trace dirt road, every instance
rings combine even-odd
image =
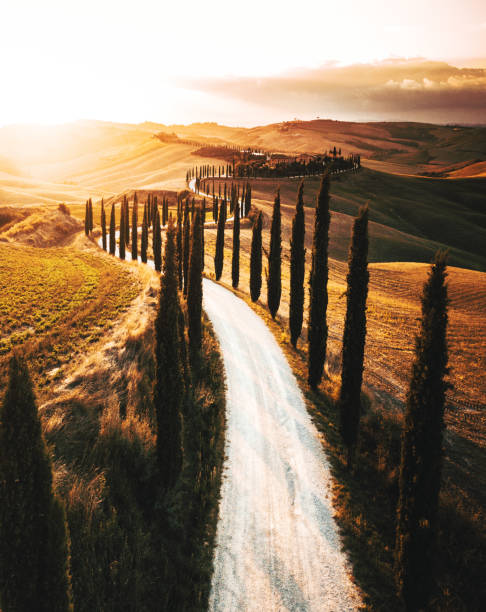
[[[315,429],[306,410],[302,396],[282,351],[263,321],[240,299],[218,284],[204,279],[204,308],[212,323],[220,343],[227,377],[227,431],[225,475],[222,488],[210,607],[213,612],[252,611],[340,611],[357,609],[361,600],[349,576],[349,566],[342,552],[331,505],[330,472]]]

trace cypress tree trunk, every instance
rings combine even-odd
[[[250,292],[252,301],[256,302],[260,296],[262,283],[262,214],[260,210],[258,213],[252,229],[251,255],[250,260]]]
[[[182,292],[183,284],[183,272],[182,268],[183,262],[183,238],[182,231],[183,233],[182,216],[182,212],[179,204],[177,215],[177,237],[176,235],[177,253],[178,257],[177,257],[179,288]]]
[[[216,240],[214,261],[216,281],[221,278],[224,261],[224,235],[226,219],[226,202],[223,200],[220,205]]]
[[[102,197],[101,206],[101,218],[102,240],[102,246],[103,250],[107,251],[107,246],[106,225],[106,215],[104,207],[104,202]]]
[[[53,494],[51,464],[43,438],[30,376],[23,358],[14,353],[9,363],[9,381],[0,412],[0,604],[5,612],[37,610],[41,612],[71,610],[71,593],[69,575],[68,537],[63,508]]]
[[[155,225],[155,229],[153,239],[154,266],[156,271],[160,272],[162,268],[162,242],[160,222],[160,217],[158,209],[156,211]]]
[[[147,221],[148,217],[147,205],[144,205],[143,218],[142,224],[141,243],[141,260],[143,263],[147,263],[147,258],[148,236],[148,225]]]
[[[233,240],[232,263],[232,284],[233,288],[237,288],[239,283],[240,251],[240,208],[238,199],[236,199],[235,204],[234,214],[233,231]]]
[[[189,257],[190,253],[191,226],[191,222],[187,205],[186,202],[186,206],[184,218],[183,249],[183,290],[184,296],[187,296],[188,286]]]
[[[131,256],[133,261],[138,261],[138,202],[136,192],[135,194],[133,207],[132,214],[132,227]]]
[[[126,242],[125,244],[126,229],[124,228],[128,227],[127,208],[123,205],[120,212],[120,220],[119,243],[119,257],[123,260],[125,260]]]
[[[446,280],[446,253],[438,252],[424,287],[422,299],[422,318],[420,330],[416,340],[415,357],[407,399],[404,430],[402,436],[402,447],[399,486],[398,516],[396,542],[396,575],[398,590],[408,611],[415,611],[426,607],[432,590],[438,514],[438,508],[443,455],[442,438],[445,395],[447,384],[444,380],[447,370],[448,353],[446,335],[448,302]]]
[[[154,389],[154,403],[157,420],[157,452],[161,486],[166,490],[173,487],[180,473],[182,465],[182,433],[181,412],[184,393],[184,386],[179,329],[179,316],[180,310],[177,273],[177,258],[175,240],[175,229],[171,220],[168,227],[164,259],[164,273],[161,277],[161,286],[158,313],[155,324],[156,344],[155,355],[156,367]]]
[[[305,248],[304,244],[305,234],[305,218],[303,198],[304,183],[302,181],[299,188],[295,215],[292,224],[291,252],[290,273],[290,294],[289,317],[289,324],[291,335],[291,343],[295,348],[302,329],[303,319],[304,297],[305,259]]]
[[[348,259],[347,290],[347,307],[343,338],[341,388],[338,402],[340,413],[340,431],[348,450],[348,465],[352,463],[358,437],[361,403],[360,399],[363,371],[364,350],[366,333],[366,302],[368,290],[369,273],[367,267],[368,243],[368,205],[360,208],[359,213],[354,222],[352,240]]]
[[[275,199],[272,218],[270,242],[270,248],[268,262],[267,297],[268,301],[268,305],[272,319],[274,319],[279,307],[281,296],[281,222],[280,199],[280,193],[278,189]]]
[[[202,332],[201,315],[202,317],[202,297],[203,293],[202,286],[202,236],[201,225],[202,217],[198,208],[192,225],[191,246],[189,269],[187,301],[188,313],[188,323],[189,343],[191,362],[193,366],[197,366],[201,350]]]
[[[111,209],[110,224],[109,247],[110,254],[115,255],[116,251],[116,236],[115,213],[115,208],[113,203]]]
[[[320,190],[316,203],[315,222],[310,279],[310,297],[308,331],[308,381],[311,387],[315,389],[321,381],[326,353],[327,338],[328,330],[326,319],[328,300],[327,286],[328,278],[328,249],[330,220],[329,203],[330,176],[326,172],[322,178]]]

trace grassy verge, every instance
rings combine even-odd
[[[233,291],[244,300],[263,318],[284,351],[307,401],[307,407],[320,433],[323,447],[330,462],[334,479],[333,502],[344,545],[352,564],[354,578],[362,592],[366,610],[402,610],[401,602],[396,599],[393,570],[395,526],[402,420],[402,413],[390,406],[381,405],[364,394],[359,446],[355,471],[346,469],[346,453],[339,434],[338,415],[335,404],[339,387],[339,378],[332,374],[324,380],[318,392],[312,392],[307,383],[306,349],[294,350],[290,344],[287,326],[278,319],[273,322],[267,309],[259,303],[253,303],[243,291]],[[454,456],[461,451],[461,440],[450,440],[446,432],[446,453],[440,503],[440,532],[437,559],[437,587],[429,609],[436,611],[468,611],[483,610],[486,602],[486,589],[481,575],[486,557],[486,532],[484,475],[486,471],[486,458],[483,447],[477,446],[473,456],[478,465],[470,466],[466,475]]]
[[[209,324],[205,322],[203,347],[204,365],[197,380],[193,380],[184,405],[184,464],[181,477],[172,492],[164,497],[159,487],[155,447],[153,394],[153,319],[140,331],[129,334],[119,346],[114,338],[104,360],[100,355],[65,388],[65,392],[44,405],[41,411],[44,427],[54,460],[57,490],[65,500],[71,539],[72,577],[75,609],[80,611],[159,610],[206,610],[212,570],[212,554],[217,518],[222,464],[224,453],[224,381],[218,347]],[[153,298],[143,306],[150,309],[157,301]]]

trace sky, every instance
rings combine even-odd
[[[405,119],[486,123],[486,2],[482,0],[440,0],[378,1],[278,0],[246,0],[238,4],[220,0],[195,1],[125,0],[8,0],[0,5],[0,125],[19,123],[59,123],[81,119],[95,119],[134,123],[148,120],[167,124],[213,121],[235,125],[254,125],[294,118],[309,119],[317,116],[348,120]]]

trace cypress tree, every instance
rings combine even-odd
[[[305,248],[304,244],[305,236],[305,218],[303,196],[304,183],[302,181],[299,188],[295,215],[292,224],[291,250],[290,273],[290,293],[289,316],[289,324],[291,336],[291,343],[295,348],[302,329],[303,319],[304,297],[305,259]]]
[[[202,325],[201,321],[202,311],[202,297],[203,293],[202,286],[202,236],[201,225],[202,217],[199,209],[197,209],[192,225],[188,284],[187,299],[189,346],[192,365],[197,365],[199,355],[201,350],[202,332]]]
[[[260,296],[262,283],[262,213],[259,211],[253,226],[252,233],[250,268],[250,292],[252,301],[256,302]]]
[[[188,206],[186,200],[186,205],[184,217],[183,245],[183,290],[184,296],[187,296],[188,286],[189,256],[190,254],[191,224],[191,219],[190,219]]]
[[[448,356],[446,332],[448,318],[447,311],[448,303],[446,279],[446,253],[438,252],[423,289],[421,326],[416,341],[415,356],[407,399],[402,444],[396,542],[396,575],[398,590],[408,612],[426,608],[432,590],[440,487],[443,456],[442,440],[443,436],[445,394],[447,387],[444,377],[448,372],[447,366]]]
[[[201,256],[202,270],[204,270],[205,264],[205,233],[206,211],[206,200],[204,197],[203,199],[201,211],[201,221],[200,225],[201,231]]]
[[[341,387],[338,403],[340,412],[340,431],[348,450],[348,464],[351,464],[356,446],[358,437],[361,404],[360,400],[363,370],[364,351],[366,331],[366,302],[368,290],[369,273],[367,266],[368,242],[368,205],[360,208],[359,213],[354,222],[352,240],[349,252],[347,282],[347,305],[343,339]]]
[[[131,256],[133,261],[138,261],[138,204],[137,195],[135,192],[132,214],[132,229],[131,252]]]
[[[327,338],[328,330],[326,319],[328,300],[327,284],[328,280],[328,248],[330,219],[329,202],[330,176],[326,172],[322,178],[320,189],[317,199],[315,215],[315,226],[313,239],[312,260],[310,278],[310,295],[308,333],[308,380],[311,387],[316,388],[321,381],[326,353]]]
[[[148,216],[147,203],[144,206],[142,226],[141,241],[141,260],[143,263],[147,263],[148,234]]]
[[[111,209],[110,224],[109,247],[110,254],[115,255],[116,251],[116,236],[115,213],[115,207],[113,203]]]
[[[93,215],[93,211],[92,200],[93,199],[89,198],[88,206],[89,214],[89,230],[91,233],[94,228]]]
[[[89,204],[87,199],[85,206],[85,212],[84,225],[85,235],[88,236],[89,236]]]
[[[125,241],[126,233],[125,227],[128,226],[128,220],[126,216],[127,214],[127,208],[123,204],[120,213],[120,220],[119,243],[119,257],[123,260],[125,260],[126,252],[126,245]]]
[[[156,271],[160,272],[162,268],[162,240],[160,222],[160,217],[158,207],[156,211],[155,224],[155,229],[153,237],[153,245],[154,263],[154,267]]]
[[[0,605],[5,612],[36,610],[42,612],[71,610],[68,536],[64,510],[53,491],[51,465],[43,437],[30,376],[23,358],[14,353],[10,360],[8,385],[0,411]]]
[[[172,488],[178,478],[182,465],[182,428],[181,413],[184,391],[183,366],[181,360],[181,349],[179,329],[179,316],[180,310],[177,273],[177,258],[175,240],[175,228],[171,219],[167,232],[164,260],[164,272],[161,276],[161,285],[158,311],[155,323],[156,346],[155,351],[156,366],[154,388],[154,403],[157,421],[157,440],[156,445],[161,484],[164,491]],[[160,227],[160,217],[158,221]]]
[[[281,296],[281,221],[280,198],[280,193],[278,189],[275,199],[272,218],[269,255],[268,262],[267,296],[269,309],[272,317],[274,319],[279,307]]]
[[[214,262],[216,280],[220,280],[222,273],[224,261],[224,235],[226,219],[226,202],[222,199],[220,206],[218,218],[217,234],[216,239]]]
[[[125,245],[128,245],[130,241],[130,235],[129,212],[129,204],[126,195],[124,197],[124,231]]]
[[[183,286],[183,272],[182,268],[183,258],[183,235],[182,212],[181,207],[182,206],[178,205],[177,218],[177,233],[176,237],[177,253],[178,278],[179,280],[179,290],[183,291],[182,290]]]
[[[237,198],[235,202],[233,228],[233,240],[232,263],[232,284],[233,288],[237,288],[239,283],[240,261],[240,211],[239,202]]]
[[[106,215],[104,207],[104,201],[102,197],[101,206],[101,218],[102,240],[102,246],[103,250],[107,251],[107,246],[106,225]]]

